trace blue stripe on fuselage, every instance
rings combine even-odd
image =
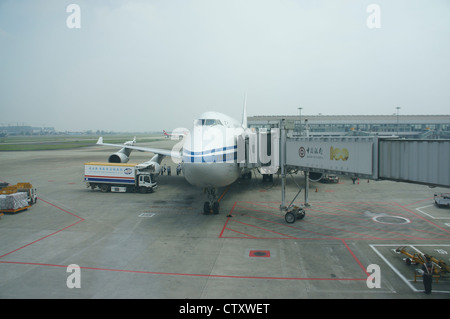
[[[203,151],[195,152],[189,151],[185,149],[184,152],[184,154],[189,155],[204,155],[214,153],[227,151],[231,150],[235,150],[237,149],[237,145],[232,145],[234,146],[229,146],[221,148],[214,149]]]
[[[183,161],[186,163],[231,163],[235,163],[237,159],[237,145],[233,145],[235,146],[231,146],[215,149],[207,150],[205,151],[193,152],[186,150],[183,151]]]

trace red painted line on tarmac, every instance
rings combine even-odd
[[[348,216],[340,214],[329,212],[323,210],[308,208],[308,211],[312,211],[321,213],[325,215],[336,216],[338,217],[351,219],[356,220],[366,221],[367,219],[368,218],[364,218],[352,216]],[[328,207],[320,206],[326,208]],[[313,216],[316,217],[318,216]]]
[[[431,221],[411,210],[407,207],[420,202],[424,200],[421,200],[416,202],[412,204],[405,205],[401,205],[395,202],[389,203],[380,202],[374,203],[369,203],[372,205],[378,205],[378,208],[382,209],[386,209],[384,205],[388,206],[389,210],[391,210],[386,213],[391,213],[397,216],[402,216],[406,218],[411,218],[411,213],[415,217],[431,224],[441,230],[449,234],[450,234],[450,231],[445,229]],[[450,235],[442,234],[437,233],[418,229],[410,228],[412,230],[419,232],[431,234],[439,236],[442,236],[442,238],[426,238],[402,234],[402,236],[411,237],[417,240],[441,239],[447,239]],[[400,212],[406,212],[409,214],[403,214]],[[337,203],[343,205],[346,203]],[[348,205],[344,206],[353,207]],[[425,200],[429,200],[429,198],[425,199]]]
[[[411,228],[411,230],[428,234],[436,235],[442,238],[425,238],[428,239],[433,239],[437,240],[439,239],[444,240],[448,240],[450,237],[450,235],[445,235],[429,231],[421,230],[422,229]]]
[[[421,216],[407,208],[410,204],[403,206],[394,202],[355,202],[351,203],[337,202],[317,202],[313,205],[324,209],[317,209],[308,208],[309,211],[313,211],[332,216],[342,217],[357,220],[363,220],[363,218],[352,216],[348,216],[336,214],[326,211],[325,209],[330,209],[361,215],[365,213],[356,211],[353,209],[365,209],[365,206],[371,205],[378,209],[383,209],[383,213],[391,214],[395,214],[395,216],[403,216],[406,218],[411,218],[411,214],[418,218],[427,222],[441,230],[447,234],[440,234],[436,232],[410,228],[408,229],[418,231],[418,232],[430,234],[442,237],[440,238],[433,237],[429,238],[410,235],[398,232],[392,232],[372,227],[364,226],[350,223],[349,225],[371,229],[383,232],[402,236],[402,238],[384,238],[372,237],[373,239],[380,240],[384,240],[388,239],[397,240],[410,239],[421,240],[440,239],[444,240],[448,239],[450,232],[422,216]],[[270,209],[271,210],[278,210],[279,208],[255,202],[242,201],[236,206],[243,209],[274,216],[278,216],[279,215],[268,211],[259,210],[241,205],[244,204],[248,204]],[[365,238],[335,238],[338,239],[358,239],[365,240]],[[310,217],[325,219],[326,218],[320,216],[310,215]],[[351,208],[351,209],[338,208],[334,206],[341,206]],[[336,228],[336,230],[347,232],[349,231],[346,230]],[[337,221],[338,223],[347,224],[342,221]],[[319,225],[322,227],[329,228],[329,226]],[[364,237],[370,235],[358,234]],[[354,206],[358,204],[362,205],[362,207]],[[257,218],[249,215],[244,217],[248,217]],[[270,204],[275,202],[266,202]],[[308,221],[301,221],[307,223]],[[289,225],[279,224],[285,226]]]
[[[279,211],[279,207],[276,207],[265,205],[255,202],[254,202],[243,201],[239,203],[244,203],[253,205],[263,207],[268,208]]]
[[[341,232],[346,233],[354,234],[360,236],[373,239],[373,240],[377,240],[382,238],[371,236],[373,235],[367,235],[356,232],[351,231],[336,227],[326,226],[325,225],[311,222],[308,222],[308,224],[314,225],[320,227],[326,228]],[[356,226],[358,226],[357,225],[346,223],[347,225]],[[337,237],[334,238],[342,239],[343,238]],[[370,227],[369,229],[371,229]]]
[[[410,204],[404,205],[406,206],[410,206],[420,203],[424,201],[432,200],[435,198],[433,197],[428,197],[430,198],[423,199]]]
[[[314,204],[314,207],[320,207],[325,208],[332,209],[336,211],[341,211],[350,213],[354,214],[363,215],[364,213],[341,208],[327,206],[316,204]],[[339,205],[339,203],[331,203],[329,204],[335,205]],[[349,206],[349,207],[353,208],[357,208],[355,207],[353,207]],[[341,216],[343,215],[339,215],[337,216]],[[330,214],[332,213],[327,213]]]
[[[288,277],[262,276],[251,276],[229,275],[222,275],[200,274],[178,273],[163,272],[145,271],[134,270],[118,269],[101,268],[93,267],[86,267],[80,266],[80,269],[91,270],[107,271],[112,272],[135,273],[143,274],[176,276],[195,277],[218,278],[241,279],[254,279],[287,280],[312,281],[366,281],[366,278],[310,278]],[[68,265],[45,264],[43,263],[15,262],[9,261],[0,261],[0,263],[5,264],[31,265],[36,266],[56,267],[63,268],[67,268]]]
[[[219,238],[222,238],[224,232],[227,228],[227,225],[229,221],[229,218],[227,218],[225,223],[220,234],[219,233]]]
[[[247,207],[239,205],[236,207],[241,208],[252,211],[265,214],[278,217],[280,216],[280,214],[270,213],[270,212],[254,209]]]
[[[397,205],[405,210],[409,212],[418,218],[424,220],[433,225],[439,229],[445,232],[450,234],[450,231],[445,229],[440,226],[429,220],[424,217],[417,214],[408,208],[406,208],[406,207],[396,203],[396,205]]]
[[[370,212],[377,213],[377,211],[373,211],[378,209],[383,211],[383,213],[390,213],[405,217],[410,215],[407,215],[401,214],[405,212],[403,209],[396,209],[395,204],[395,203],[372,202],[365,202],[363,203],[358,203],[366,207],[369,203],[370,205]],[[362,207],[354,206],[349,203],[348,204],[344,203],[337,203],[335,204],[356,209],[365,209]],[[364,212],[359,213],[364,215]]]
[[[371,275],[367,273],[366,269],[359,260],[353,252],[345,241],[346,240],[342,240],[342,242],[350,253],[355,260],[367,276]]]
[[[225,229],[236,233],[241,234],[245,236],[247,236],[243,238],[257,238],[257,237],[241,232],[240,232],[236,230],[234,230],[230,228],[227,228]],[[243,237],[238,237],[238,238],[242,238]]]
[[[80,267],[80,269],[88,270],[130,273],[149,274],[156,275],[177,276],[194,277],[217,278],[240,279],[254,279],[277,280],[313,281],[366,281],[366,278],[308,278],[288,277],[266,276],[252,276],[230,275],[193,274],[185,273],[177,273],[133,270],[87,267]],[[0,257],[1,258],[31,245],[44,239],[52,236],[77,224],[85,220],[84,219],[47,201],[40,199],[42,201],[80,220],[72,224],[23,246],[1,256]],[[6,261],[0,261],[1,264],[29,265],[36,266],[67,268],[69,265],[63,265],[40,263]],[[227,228],[227,225],[231,218],[227,218],[225,224],[219,237],[222,237],[225,230],[237,231]],[[359,265],[363,268],[361,264],[354,254],[345,242],[342,241]],[[279,233],[284,236],[290,237],[282,239],[297,239],[295,237]],[[236,201],[231,209],[230,214],[233,212],[236,206]],[[251,235],[241,233],[247,236],[248,239],[251,239]],[[262,230],[269,231],[269,230],[262,228]],[[256,226],[246,224],[253,227]],[[291,226],[286,226],[289,227],[296,228]],[[238,222],[244,224],[246,223]],[[276,233],[278,232],[270,231]]]
[[[218,202],[220,202],[228,191],[230,187],[230,186],[226,188],[218,200]]]
[[[38,242],[42,240],[52,236],[73,226],[83,221],[81,220],[78,221],[64,228],[50,234],[36,240],[23,246],[16,249],[5,254],[0,256],[0,258],[2,258],[13,253],[18,251],[29,246]]]
[[[44,202],[60,210],[77,218],[81,220],[79,221],[84,221],[84,219],[64,209],[47,201],[42,199],[43,198],[39,198],[39,200]]]
[[[252,216],[248,216],[248,217],[271,223],[273,224],[280,225],[285,227],[290,228],[304,232],[312,233],[313,234],[324,237],[323,239],[330,239],[335,240],[339,240],[341,239],[333,236],[323,234],[318,232],[302,229],[291,225],[287,225],[280,223],[268,220],[267,220]],[[308,238],[306,239],[315,240],[321,239],[323,238]],[[297,239],[304,239],[306,238],[294,237]]]
[[[334,220],[318,216],[310,216],[312,217],[329,221],[336,223],[362,228],[370,230],[372,230],[384,233],[398,235],[404,237],[410,237],[404,239],[411,239],[421,240],[425,239],[420,237],[409,235],[404,234],[397,232],[387,231],[371,226],[366,226],[354,224],[336,220]],[[348,232],[358,234],[361,236],[366,237],[370,237],[378,240],[383,238],[366,235],[355,232],[344,230],[346,229],[334,228],[343,232]],[[326,227],[328,226],[324,226],[322,227]]]
[[[231,218],[227,218],[225,223],[220,234],[219,233],[219,238],[222,238],[224,232],[230,219]],[[235,208],[237,202],[235,202],[230,212],[229,211],[229,216],[231,216]]]
[[[0,256],[0,258],[2,258],[6,256],[11,254],[38,242],[42,240],[52,236],[69,228],[83,221],[84,221],[84,219],[74,214],[55,205],[41,198],[38,199],[58,209],[75,217],[79,219],[78,221],[70,225],[63,228],[43,237],[36,240],[7,253]]]
[[[266,229],[261,227],[246,223],[239,221],[233,220],[233,222],[239,223],[244,225],[258,229],[272,233],[278,234],[279,235],[284,236],[288,238],[296,238],[296,237],[281,233],[272,230]]]

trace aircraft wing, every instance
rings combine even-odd
[[[99,145],[106,146],[110,146],[120,148],[124,148],[141,151],[142,152],[149,152],[166,156],[171,156],[176,158],[180,158],[182,157],[180,153],[171,150],[152,148],[141,147],[137,146],[133,146],[121,144],[117,144],[103,143],[103,137],[99,137],[99,138],[96,144]]]

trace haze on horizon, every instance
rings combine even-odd
[[[207,111],[218,111],[240,119],[245,93],[247,97],[248,115],[298,115],[298,107],[302,107],[302,115],[324,115],[393,114],[399,105],[401,114],[449,114],[450,107],[450,2],[446,0],[374,0],[164,0],[97,1],[77,0],[64,1],[58,0],[22,1],[2,0],[0,6],[0,125],[22,123],[33,126],[49,126],[61,131],[95,130],[141,132],[171,130],[178,127],[191,127],[193,119]],[[71,3],[80,7],[80,28],[68,28],[67,20],[71,13],[66,11]],[[369,28],[367,21],[372,12],[366,12],[370,3],[380,7],[380,28]]]

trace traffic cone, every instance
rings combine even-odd
[[[315,192],[318,192],[318,189],[317,186]]]

